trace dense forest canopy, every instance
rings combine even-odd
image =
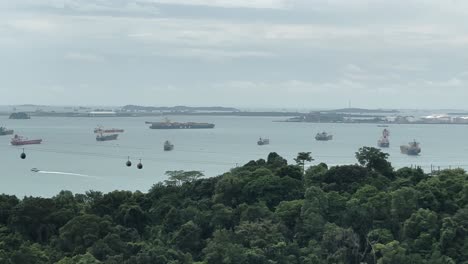
[[[168,172],[169,180],[156,184],[147,192],[116,191],[105,194],[95,191],[79,194],[63,191],[51,198],[26,197],[22,199],[9,195],[0,195],[0,264],[48,263],[71,264],[103,263],[110,264],[124,263],[133,264],[155,263],[258,264],[374,263],[385,264],[418,263],[437,264],[468,263],[468,175],[460,169],[442,171],[429,175],[418,168],[403,168],[396,171],[387,160],[388,156],[377,149],[364,147],[356,155],[359,165],[331,166],[320,164],[306,168],[305,164],[313,160],[308,152],[298,153],[297,164],[288,165],[287,161],[276,153],[270,153],[267,158],[253,161],[215,178],[201,178],[202,173],[177,171]]]

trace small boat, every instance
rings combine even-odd
[[[97,135],[96,140],[99,141],[105,141],[116,140],[118,138],[118,134],[113,134],[105,135],[101,133],[102,134]]]
[[[42,139],[38,139],[30,140],[26,138],[21,136],[15,135],[11,140],[11,145],[25,145],[36,144],[40,144],[42,143]]]
[[[5,128],[6,127],[0,127],[0,136],[7,135],[11,135],[15,132],[13,130]]]
[[[385,128],[390,126],[387,125],[376,125],[379,127],[384,127]]]
[[[94,133],[123,133],[124,131],[124,129],[110,128],[112,129],[105,129],[101,126],[98,126],[98,127],[94,129]]]
[[[269,139],[263,138],[259,138],[259,140],[257,142],[258,145],[268,145],[270,143]]]
[[[32,168],[31,171],[34,172],[39,172],[40,170],[36,168]]]
[[[321,133],[317,133],[315,137],[316,140],[319,141],[328,141],[333,139],[333,135],[326,133],[327,132],[323,132]]]
[[[174,145],[168,141],[166,140],[164,144],[164,151],[170,151],[174,149]]]
[[[409,155],[416,156],[420,154],[421,150],[419,143],[415,140],[412,142],[408,143],[408,145],[404,145],[400,146],[401,153]]]
[[[377,143],[378,147],[383,148],[388,148],[390,146],[389,137],[390,134],[388,130],[386,129],[384,129],[382,133],[382,137],[379,139]]]

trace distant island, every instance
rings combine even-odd
[[[357,123],[380,124],[443,124],[468,125],[468,114],[460,113],[454,113],[423,116],[414,116],[410,113],[392,109],[378,109],[346,108],[331,110],[318,110],[309,112],[301,111],[276,110],[264,111],[241,110],[237,108],[216,106],[206,107],[182,106],[150,106],[127,105],[120,107],[76,107],[64,106],[60,108],[56,107],[47,107],[30,111],[23,110],[18,113],[14,107],[14,113],[8,112],[0,112],[0,115],[11,115],[10,118],[15,119],[29,119],[30,116],[51,117],[146,117],[154,117],[159,118],[171,116],[230,116],[253,117],[279,117],[275,122],[297,122],[320,123]]]
[[[9,117],[9,119],[30,119],[30,117],[27,113],[23,112],[15,112],[17,113],[12,113]]]
[[[367,114],[372,114],[370,113],[377,114],[384,114],[393,113],[391,114],[399,113],[399,111],[397,110],[376,109],[372,109],[354,108],[344,108],[342,109],[330,110],[326,111],[322,111],[322,112],[341,113]]]

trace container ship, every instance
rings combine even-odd
[[[123,133],[124,131],[124,129],[110,128],[112,129],[104,129],[104,128],[100,126],[94,129],[94,133]]]
[[[25,145],[36,144],[40,144],[42,143],[42,139],[34,139],[32,140],[25,138],[21,136],[15,135],[11,140],[11,145]]]
[[[97,141],[104,141],[117,140],[118,136],[118,134],[113,134],[105,135],[101,133],[102,134],[97,135],[96,138]]]
[[[9,135],[11,135],[15,132],[13,130],[5,128],[6,127],[0,127],[0,136]]]
[[[215,127],[215,125],[210,123],[205,123],[187,122],[183,123],[177,122],[171,122],[171,121],[167,119],[163,122],[146,122],[146,124],[151,124],[150,128],[153,129],[211,129]]]

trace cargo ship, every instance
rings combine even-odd
[[[326,133],[327,132],[323,132],[321,133],[317,133],[315,137],[316,140],[319,141],[328,141],[333,139],[333,135]]]
[[[269,139],[263,138],[259,138],[259,140],[257,142],[258,145],[268,145],[270,143]]]
[[[164,145],[163,147],[164,151],[170,151],[174,149],[174,145],[171,143],[169,142],[171,141],[165,141]]]
[[[210,123],[206,123],[188,122],[183,123],[179,122],[171,122],[171,121],[167,119],[163,122],[144,122],[147,124],[151,124],[150,128],[153,129],[211,129],[215,127],[215,125]]]
[[[5,128],[6,127],[0,127],[0,136],[7,135],[11,135],[15,132],[13,130]]]
[[[94,133],[123,133],[124,131],[124,129],[110,128],[112,129],[105,129],[101,126],[98,126],[98,127],[94,129]]]
[[[9,119],[30,119],[30,117],[27,113],[23,112],[14,112],[16,113],[12,113],[9,117]]]
[[[390,135],[388,130],[386,129],[384,129],[382,133],[382,135],[381,139],[379,139],[377,143],[378,147],[383,148],[388,148],[390,145],[389,139],[389,135]]]
[[[105,141],[116,140],[118,138],[118,134],[113,134],[105,135],[101,133],[102,134],[97,135],[96,138],[97,141]]]
[[[42,139],[36,139],[32,140],[25,138],[21,136],[15,135],[11,140],[11,145],[25,145],[36,144],[40,144],[42,143]]]
[[[401,153],[409,155],[415,156],[420,154],[421,150],[419,143],[414,140],[413,142],[408,143],[408,145],[404,145],[400,146]]]

